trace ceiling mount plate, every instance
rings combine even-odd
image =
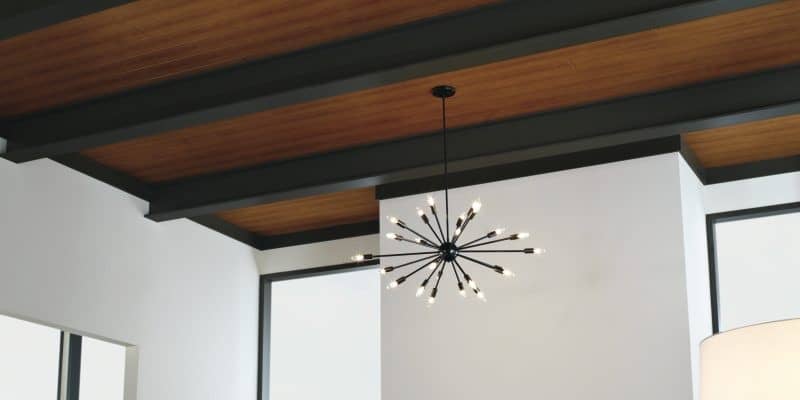
[[[447,85],[441,85],[433,88],[431,90],[432,95],[439,98],[446,98],[454,96],[456,91],[455,87]]]

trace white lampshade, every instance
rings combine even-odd
[[[728,331],[705,339],[701,345],[701,400],[800,400],[800,319],[795,319],[761,324]]]

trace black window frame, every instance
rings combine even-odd
[[[795,213],[800,212],[800,202],[787,203],[716,213],[706,214],[706,224],[710,289],[712,329],[713,334],[720,333],[719,312],[720,308],[719,299],[718,276],[716,234],[716,224],[721,223],[751,219],[780,215]]]
[[[271,287],[273,282],[344,273],[378,268],[380,260],[374,259],[357,263],[347,263],[310,268],[300,269],[261,275],[259,286],[259,300],[258,365],[257,400],[269,400],[269,358],[271,319]]]

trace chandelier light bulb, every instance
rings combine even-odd
[[[456,228],[460,228],[461,226],[464,222],[466,218],[466,216],[463,212],[462,214],[460,214],[456,222]]]
[[[498,228],[494,230],[489,232],[486,236],[488,238],[492,238],[496,236],[500,235],[506,230],[503,228]]]
[[[429,297],[427,301],[429,305],[433,305],[436,301],[436,298],[431,296],[432,297]]]
[[[505,269],[502,271],[502,275],[506,277],[514,277],[515,275],[516,274],[512,271],[507,269]]]
[[[472,208],[473,212],[477,214],[480,210],[482,206],[482,204],[480,200],[475,200],[472,204]]]
[[[487,301],[485,295],[482,291],[478,290],[477,294],[477,298],[485,302]]]
[[[399,286],[399,284],[397,280],[390,282],[388,286],[389,289],[393,289]]]
[[[395,217],[394,216],[390,216],[386,218],[393,224],[398,224],[399,220]]]
[[[435,199],[430,195],[428,195],[427,198],[427,202],[429,206],[433,207],[435,204]]]
[[[531,235],[527,232],[521,232],[517,234],[517,237],[520,239],[525,239],[529,237]]]
[[[461,228],[457,228],[454,232],[455,236],[460,236],[461,232]]]
[[[533,250],[533,254],[540,255],[540,254],[544,254],[546,251],[545,249],[541,248],[534,248]]]
[[[420,286],[419,286],[416,292],[416,297],[420,297],[424,292],[425,291],[425,287],[426,286],[422,285]]]
[[[473,280],[469,278],[467,278],[468,280],[468,286],[473,289],[477,289],[477,283]]]
[[[399,236],[394,233],[387,233],[386,236],[389,239],[394,240],[398,238],[398,237]]]
[[[433,270],[435,270],[438,265],[438,263],[437,261],[433,261],[435,262],[431,262],[428,266],[428,269]]]
[[[386,275],[387,273],[388,272],[386,268],[381,268],[380,270],[380,274],[382,275]]]
[[[424,216],[424,210],[420,209],[422,208],[417,207],[417,215],[421,217]]]
[[[353,256],[352,255],[351,260],[355,262],[359,262],[364,261],[365,258],[363,254],[357,254]]]

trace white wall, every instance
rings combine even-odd
[[[712,334],[707,241],[706,233],[705,208],[703,193],[704,187],[692,170],[681,156],[679,166],[681,189],[681,200],[683,235],[683,250],[686,272],[686,292],[688,307],[690,349],[692,365],[693,387],[693,399],[699,399],[700,356],[700,342]]]
[[[436,305],[428,310],[413,294],[421,278],[412,279],[394,291],[382,292],[382,400],[419,399],[560,399],[564,400],[687,399],[692,397],[689,324],[678,154],[670,154],[462,188],[451,191],[451,205],[459,211],[480,195],[485,207],[469,230],[474,236],[500,225],[513,231],[529,230],[533,235],[524,246],[543,246],[549,251],[540,258],[522,255],[486,257],[516,271],[517,277],[508,281],[495,273],[471,264],[467,267],[489,297],[487,304],[458,296],[452,274],[444,277]],[[413,210],[425,200],[420,195],[381,201],[381,215],[393,214],[403,219],[417,221]],[[409,248],[395,241],[381,240],[381,251],[388,252]],[[382,234],[391,229],[383,220]]]
[[[366,235],[357,237],[293,246],[262,251],[257,254],[256,258],[261,274],[266,274],[294,270],[336,265],[351,262],[350,257],[358,253],[377,253],[379,244],[378,235]]]
[[[252,252],[248,247],[186,220],[163,223],[152,222],[143,217],[148,204],[48,160],[19,165],[0,159],[0,312],[138,346],[138,399],[254,399],[256,387],[258,294],[258,273]]]

